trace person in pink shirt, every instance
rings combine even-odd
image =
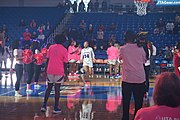
[[[23,44],[25,45],[29,45],[30,46],[31,33],[29,31],[27,27],[25,31],[23,34],[23,38],[25,43]]]
[[[78,67],[80,63],[81,51],[82,49],[80,43],[79,45],[78,43],[76,48],[78,48],[78,51],[76,53],[76,59],[77,63],[76,61],[77,65],[76,71],[77,70],[76,72],[78,72]]]
[[[125,40],[126,44],[120,48],[120,59],[123,60],[122,69],[122,92],[123,110],[123,115],[122,120],[129,120],[129,110],[131,97],[132,93],[134,98],[135,104],[135,109],[134,116],[139,109],[142,108],[143,100],[145,89],[145,73],[143,64],[146,62],[146,55],[142,47],[138,47],[136,43],[135,42],[136,35],[131,31],[127,31],[125,35]]]
[[[180,120],[180,78],[174,73],[168,72],[164,72],[166,73],[163,73],[157,77],[155,85],[153,94],[153,98],[155,105],[150,107],[139,109],[135,117],[135,120]]]
[[[54,40],[55,42],[55,44],[50,46],[48,50],[47,56],[48,60],[47,71],[47,78],[48,86],[46,90],[44,100],[42,108],[41,106],[41,111],[44,112],[46,111],[46,107],[49,96],[53,86],[54,83],[55,85],[55,103],[53,113],[60,113],[61,111],[62,110],[58,108],[59,103],[60,91],[60,87],[63,82],[67,79],[67,70],[68,54],[67,49],[61,44],[65,42],[65,38],[64,35],[56,35]]]
[[[116,67],[117,63],[117,60],[119,53],[118,49],[115,47],[113,42],[111,41],[110,40],[109,45],[111,47],[108,48],[106,52],[107,52],[108,57],[108,61],[109,67],[110,78],[115,78],[113,77],[117,78],[118,77],[117,74],[117,65]],[[113,74],[112,69],[114,68],[114,77]]]
[[[77,62],[76,57],[77,59],[77,54],[79,47],[75,48],[77,47],[75,47],[76,43],[74,40],[72,40],[70,46],[68,48],[68,57],[69,67],[70,75],[69,73],[70,77],[72,75],[73,76],[76,71],[77,66],[76,68],[77,65],[76,62]]]

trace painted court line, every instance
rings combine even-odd
[[[0,94],[0,96],[3,96],[10,93],[15,92],[15,90],[11,90],[13,91],[9,91],[2,94]],[[25,86],[20,89],[20,90],[24,88],[26,88],[26,86]]]

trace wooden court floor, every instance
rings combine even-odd
[[[92,78],[88,80],[88,85],[89,86],[85,87],[80,79],[75,81],[68,81],[64,83],[65,84],[61,86],[60,106],[58,106],[62,109],[62,113],[58,114],[52,114],[54,102],[54,91],[52,91],[49,99],[46,113],[39,112],[41,107],[46,86],[43,76],[41,77],[40,82],[41,87],[38,89],[34,88],[33,84],[31,85],[32,93],[28,94],[26,92],[26,75],[24,75],[23,80],[21,86],[20,92],[24,97],[14,97],[14,87],[16,79],[15,74],[6,74],[8,75],[3,74],[3,78],[0,82],[0,120],[120,120],[122,116],[122,102],[121,83],[121,79],[110,79],[105,75],[96,75]],[[154,83],[152,79],[151,81],[149,93],[149,100],[144,101],[144,107],[153,105],[152,98],[152,93]],[[132,99],[130,107],[130,114],[131,118],[134,111],[134,104]],[[86,114],[91,118],[84,119],[80,118],[82,114]]]

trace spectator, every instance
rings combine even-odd
[[[23,34],[24,43],[25,47],[26,45],[30,46],[31,33],[29,31],[27,27],[24,33]]]
[[[24,19],[21,19],[20,23],[19,24],[20,27],[22,27],[26,26]]]
[[[80,33],[82,38],[84,38],[84,37],[86,33],[86,22],[83,20],[82,20],[79,26],[80,26]]]
[[[40,31],[40,34],[38,36],[38,40],[40,41],[40,45],[42,45],[45,41],[44,42],[45,36],[42,31],[41,33]]]
[[[36,23],[34,19],[33,18],[30,24],[31,29],[32,28],[36,28]]]
[[[110,41],[114,41],[112,42],[116,43],[116,35],[115,34],[111,34],[110,39]]]
[[[163,34],[165,29],[165,23],[161,17],[160,19],[156,24],[156,25],[159,30],[161,34]]]
[[[134,43],[136,36],[133,32],[129,31],[127,31],[125,35],[125,40],[126,44],[120,48],[120,59],[124,60],[123,61],[122,68],[122,91],[123,109],[123,115],[122,120],[129,120],[129,111],[131,95],[133,93],[134,98],[135,102],[135,107],[134,116],[135,116],[137,111],[141,108],[142,108],[143,102],[144,93],[145,89],[145,76],[144,67],[143,65],[146,61],[146,54],[143,49],[142,47],[138,47],[137,44]]]
[[[97,39],[102,41],[100,41],[101,43],[104,38],[104,33],[102,29],[99,29],[99,31],[97,31]]]
[[[155,105],[150,107],[140,109],[137,113],[135,119],[136,120],[158,120],[167,119],[172,120],[179,119],[180,115],[180,80],[174,73],[170,73],[166,72],[157,77],[153,94],[153,98]]]
[[[164,55],[165,61],[166,59],[169,63],[172,59],[172,55],[171,51],[170,51],[168,46],[166,46],[165,49]]]
[[[105,29],[104,25],[100,24],[98,29],[102,29],[100,30],[105,31]]]
[[[1,45],[4,49],[5,43],[5,39],[6,39],[5,35],[5,31],[1,31],[0,36],[0,40],[1,42],[2,40]]]
[[[103,12],[107,11],[107,4],[106,0],[103,0],[102,5],[102,10]]]
[[[175,35],[176,34],[180,33],[180,16],[178,15],[176,15],[175,22],[174,27],[175,25],[174,30]]]
[[[97,12],[98,12],[99,8],[99,4],[98,0],[96,0],[96,2],[94,4],[94,11]]]
[[[175,22],[180,22],[180,16],[177,14],[175,18]]]
[[[34,40],[38,37],[37,36],[36,32],[33,32],[32,36],[31,34],[31,39]]]
[[[155,28],[153,32],[155,35],[159,34],[159,29],[157,28]]]
[[[44,24],[42,24],[37,28],[39,29],[37,29],[40,33],[44,31],[45,29],[46,28]]]
[[[173,61],[175,72],[178,77],[180,77],[180,42],[178,42],[175,49],[173,53],[174,53]]]
[[[8,30],[6,25],[4,24],[3,23],[2,30],[3,31],[7,32]]]
[[[51,26],[50,28],[50,22],[48,21],[46,26],[46,30],[50,30]]]
[[[72,8],[75,14],[77,11],[77,2],[75,0],[72,6]]]
[[[79,12],[85,12],[85,5],[83,1],[84,0],[80,0],[82,1],[79,3]]]
[[[92,0],[90,0],[88,4],[87,12],[92,12],[93,10],[93,5]]]
[[[174,29],[174,23],[171,21],[169,21],[166,25],[167,34],[168,33],[173,33]]]
[[[93,26],[93,24],[89,24],[88,33],[88,37],[91,38],[92,38],[92,34],[94,29]]]
[[[116,30],[116,24],[114,23],[113,22],[110,26],[110,31],[112,31]]]

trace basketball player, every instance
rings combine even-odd
[[[22,79],[23,71],[23,54],[22,56],[23,50],[19,48],[19,40],[15,40],[13,43],[13,47],[12,45],[13,50],[13,54],[15,58],[15,64],[16,62],[15,66],[16,76],[17,79],[15,85],[15,95],[16,97],[20,97],[23,96],[19,93],[20,83]]]
[[[115,78],[119,77],[117,75],[117,59],[119,55],[119,52],[117,48],[113,46],[115,45],[113,43],[111,40],[109,43],[109,47],[106,52],[107,52],[108,58],[109,70],[110,76],[109,76],[111,79],[115,77]],[[112,69],[114,68],[114,77],[113,74]]]
[[[75,75],[73,74],[77,71],[74,69],[78,68],[75,66],[77,66],[76,61],[77,63],[76,56],[77,51],[78,53],[78,48],[74,47],[76,46],[76,42],[73,40],[72,39],[70,46],[68,48],[68,55],[69,69],[70,73],[69,74],[70,77]]]
[[[61,44],[64,43],[65,39],[64,35],[56,35],[55,40],[54,38],[55,44],[50,46],[48,50],[47,56],[48,60],[47,71],[46,70],[47,76],[47,78],[48,86],[45,93],[43,105],[41,109],[42,112],[45,112],[46,110],[47,103],[50,93],[52,89],[53,85],[55,85],[55,103],[53,112],[54,114],[61,113],[61,109],[58,108],[59,103],[60,91],[60,87],[63,82],[67,79],[67,70],[68,54],[67,49]]]
[[[81,58],[80,59],[83,64],[83,68],[85,72],[86,77],[89,76],[90,77],[91,76],[92,78],[92,71],[93,65],[93,61],[95,61],[95,56],[92,48],[90,47],[89,46],[87,41],[84,42],[84,47],[81,52]]]

